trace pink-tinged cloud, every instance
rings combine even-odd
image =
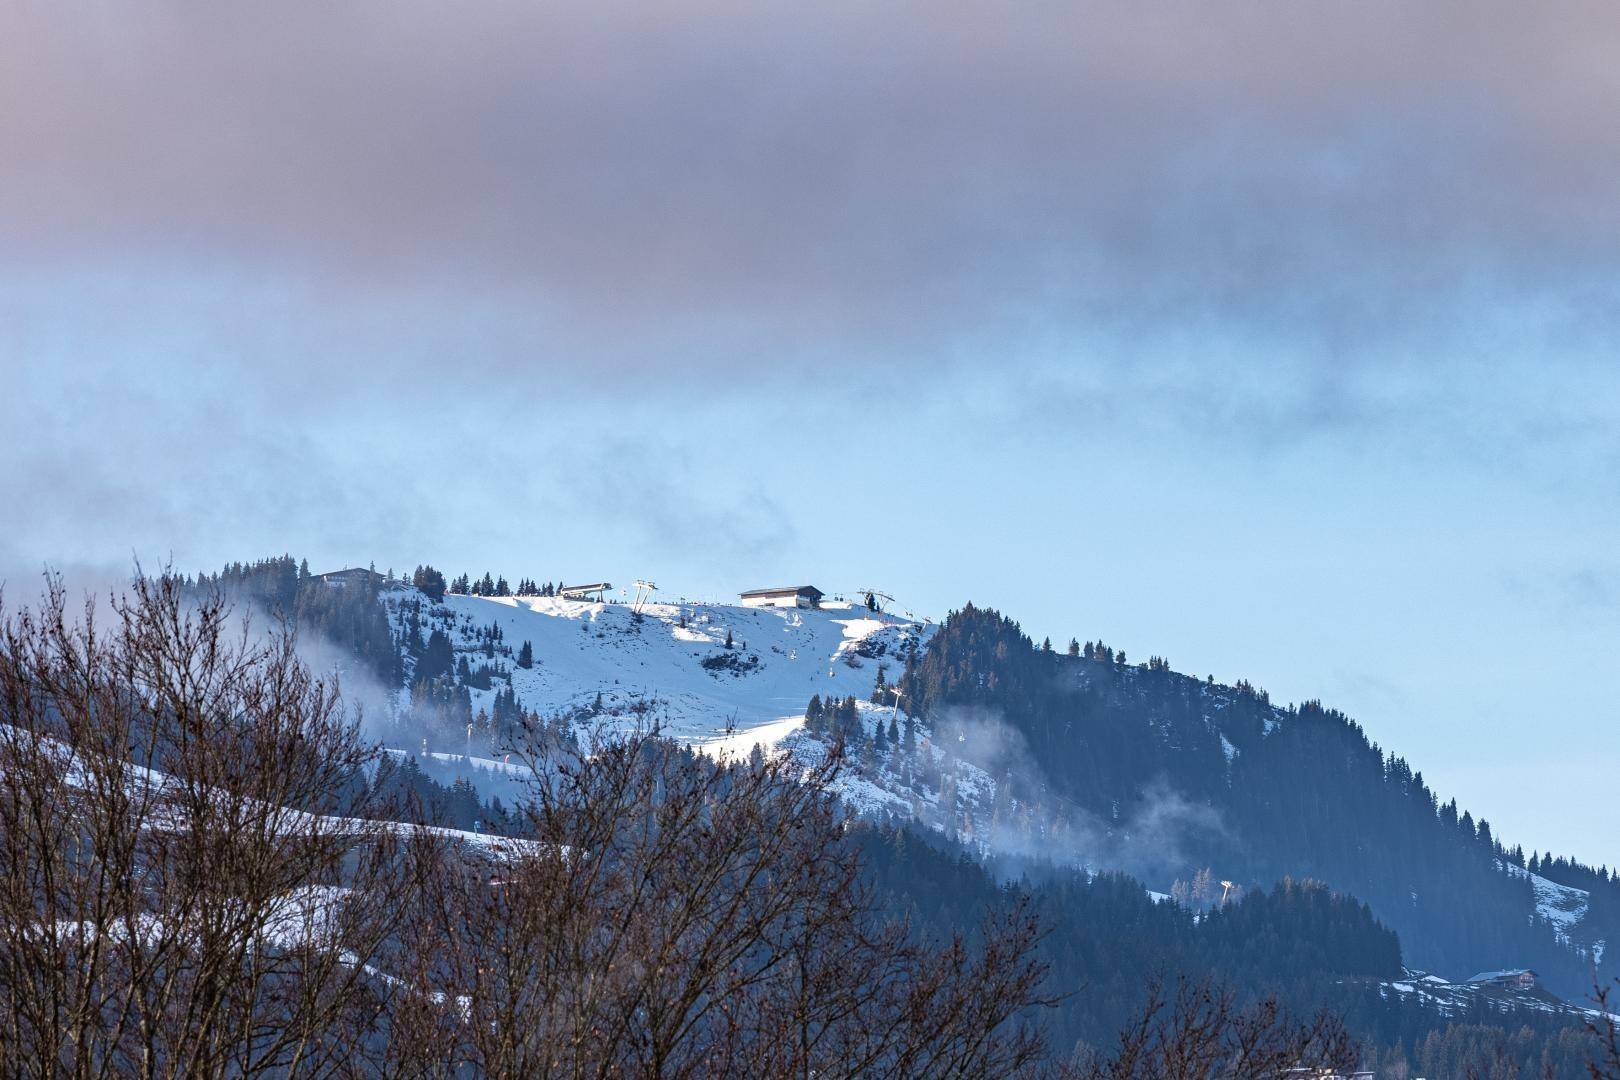
[[[1594,313],[1613,303],[1620,220],[1620,70],[1611,61],[1620,15],[1612,5],[1304,4],[444,4],[392,3],[221,5],[12,4],[0,18],[0,270],[171,259],[284,281],[340,309],[410,302],[504,312],[489,354],[531,355],[536,340],[596,351],[607,362],[657,366],[675,352],[715,364],[796,350],[926,355],[943,346],[1083,328],[1214,324],[1337,346],[1445,333],[1483,307],[1521,305],[1574,334],[1614,334]]]

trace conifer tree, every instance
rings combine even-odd
[[[849,695],[841,702],[839,708],[840,728],[849,744],[859,746],[864,740],[864,732],[859,713],[859,708],[854,695]]]
[[[819,694],[814,694],[810,700],[805,712],[806,728],[814,734],[822,734],[825,728],[824,708]]]
[[[411,584],[434,602],[442,601],[446,590],[445,581],[441,573],[429,565],[419,565],[412,574]]]

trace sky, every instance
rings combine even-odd
[[[1620,218],[1620,8],[1605,4],[937,4],[291,2],[248,6],[90,2],[0,9],[0,563],[9,605],[33,595],[47,565],[90,587],[168,560],[188,571],[290,550],[319,570],[354,564],[567,579],[658,580],[667,595],[720,597],[747,587],[808,581],[830,591],[876,586],[936,618],[970,600],[1006,611],[1038,639],[1101,638],[1132,656],[1339,707],[1511,843],[1620,864],[1620,714],[1612,684],[1620,648]]]

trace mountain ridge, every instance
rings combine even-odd
[[[1452,803],[1442,805],[1405,761],[1370,742],[1356,723],[1315,701],[1283,708],[1246,682],[1229,686],[1176,673],[1156,657],[1134,666],[1100,643],[1072,644],[1073,656],[1036,645],[1009,618],[969,604],[939,624],[887,615],[836,598],[821,609],[764,609],[695,601],[642,605],[543,597],[442,595],[397,581],[374,593],[397,653],[389,696],[394,750],[457,757],[485,747],[493,764],[504,725],[525,712],[562,718],[576,728],[655,723],[673,737],[716,753],[746,753],[755,742],[815,756],[842,738],[850,760],[843,793],[863,813],[913,820],[1003,862],[1009,873],[1041,860],[1132,873],[1157,888],[1208,905],[1186,884],[1196,873],[1258,886],[1287,876],[1319,878],[1359,896],[1401,933],[1411,964],[1459,980],[1486,968],[1534,966],[1568,997],[1586,990],[1615,930],[1614,877],[1561,860],[1559,873],[1603,877],[1598,889],[1578,889],[1543,876]],[[849,714],[819,731],[810,731],[805,715],[812,696]],[[288,560],[273,569],[281,588],[301,574]],[[533,665],[517,664],[527,641]],[[362,668],[388,668],[373,655]]]

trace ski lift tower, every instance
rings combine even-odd
[[[654,582],[638,579],[633,584],[636,591],[633,602],[633,610],[635,614],[640,614],[644,605],[649,602],[652,595],[658,588]]]
[[[857,591],[870,600],[873,610],[883,613],[885,605],[894,603],[894,598],[885,592],[875,588],[862,588]]]

